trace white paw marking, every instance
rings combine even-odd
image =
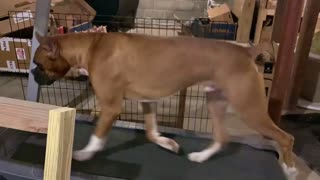
[[[96,153],[102,150],[103,150],[104,147],[106,142],[106,138],[101,139],[97,137],[94,135],[93,134],[90,138],[89,142],[82,150],[74,151],[73,154],[73,159],[80,161],[83,161],[91,159]]]
[[[188,156],[188,159],[193,162],[201,163],[205,161],[209,158],[207,154],[206,156],[203,152],[192,152],[194,153],[190,153]]]
[[[157,137],[156,138],[155,143],[164,148],[174,152],[177,153],[178,153],[180,147],[179,144],[178,144],[173,140],[165,137],[159,136]]]
[[[73,159],[77,160],[78,161],[84,161],[89,160],[94,156],[97,151],[92,151],[80,150],[78,151],[74,151],[73,154]]]
[[[207,160],[212,156],[221,150],[221,144],[219,143],[214,143],[213,145],[204,150],[200,152],[195,152],[191,153],[188,155],[188,159],[193,162],[201,163]]]
[[[147,118],[146,123],[147,138],[152,142],[166,149],[174,152],[177,153],[179,152],[179,145],[173,140],[172,139],[161,136],[159,132],[158,131],[156,121],[155,114],[151,114],[151,119]],[[146,102],[145,100],[144,102]]]
[[[294,167],[288,167],[284,162],[282,165],[283,170],[287,177],[293,177],[297,175],[298,174],[298,170]]]

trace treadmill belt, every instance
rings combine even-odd
[[[73,160],[72,165],[72,171],[93,175],[123,179],[142,180],[234,180],[284,180],[286,179],[277,161],[277,153],[269,151],[258,150],[246,145],[235,143],[231,143],[222,151],[206,162],[201,164],[190,162],[187,158],[188,153],[201,150],[209,145],[210,140],[165,134],[162,135],[175,139],[182,149],[178,155],[170,152],[148,141],[145,137],[145,132],[141,130],[137,130],[114,127],[108,137],[108,141],[106,149],[95,156],[92,160],[81,162]],[[25,142],[21,146],[13,156],[12,159],[19,162],[35,164],[42,166],[45,158],[45,135],[36,134],[31,137]],[[93,126],[85,124],[77,123],[75,131],[74,149],[79,149],[86,145],[93,129]]]

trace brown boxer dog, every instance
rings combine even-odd
[[[167,149],[178,152],[179,146],[174,140],[161,136],[157,129],[155,114],[152,102],[162,97],[171,95],[180,90],[196,84],[201,84],[205,86],[207,105],[213,125],[213,136],[215,141],[201,152],[193,152],[188,155],[189,160],[200,163],[205,161],[221,150],[228,141],[228,136],[223,124],[226,108],[229,103],[239,112],[247,125],[263,135],[276,141],[280,146],[284,169],[291,171],[295,171],[292,149],[294,142],[293,136],[285,132],[275,125],[268,114],[267,105],[262,74],[258,72],[255,59],[261,52],[253,47],[245,47],[219,40],[187,37],[157,37],[145,35],[120,33],[77,33],[44,37],[36,33],[36,37],[40,44],[35,53],[34,63],[38,66],[32,70],[36,81],[41,85],[48,85],[61,78],[72,68],[82,68],[87,71],[99,103],[101,107],[101,114],[95,130],[86,146],[81,150],[74,152],[73,158],[77,160],[87,160],[93,157],[96,152],[103,150],[106,143],[108,133],[117,116],[121,113],[121,105],[124,98],[140,100],[145,114],[146,133],[149,140]]]

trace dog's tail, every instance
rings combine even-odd
[[[260,45],[255,46],[251,44],[251,46],[249,49],[250,54],[254,57],[255,63],[258,65],[263,66],[265,63],[272,62],[272,63],[275,62],[275,54],[273,46],[271,42],[265,42],[263,43],[258,44]]]

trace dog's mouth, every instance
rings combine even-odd
[[[56,78],[48,76],[47,74],[38,67],[35,68],[31,70],[31,71],[34,77],[34,80],[40,85],[49,85],[53,84],[56,80]]]

